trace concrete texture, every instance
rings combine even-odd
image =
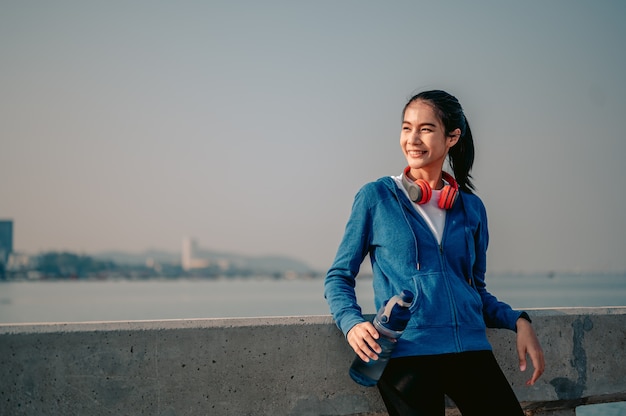
[[[354,354],[329,316],[304,317],[188,320],[30,325],[0,325],[0,415],[157,415],[161,416],[206,415],[290,415],[342,415],[381,416],[386,414],[376,389],[360,387],[349,378],[348,369]],[[548,368],[535,387],[524,386],[533,368],[523,374],[518,371],[514,332],[490,329],[489,335],[497,357],[528,414],[566,415],[579,404],[626,400],[626,307],[540,310],[529,311],[545,351]]]

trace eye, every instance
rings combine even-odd
[[[432,129],[428,127],[424,127],[419,130],[422,132],[432,132]]]

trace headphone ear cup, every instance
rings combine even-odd
[[[458,190],[450,185],[446,185],[442,190],[439,199],[438,204],[439,208],[444,209],[451,209],[458,196]]]
[[[432,191],[428,183],[422,179],[418,179],[418,180],[411,184],[408,190],[409,196],[412,201],[418,204],[425,204],[430,200],[432,195]]]

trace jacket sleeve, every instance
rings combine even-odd
[[[346,226],[342,240],[337,251],[335,259],[325,278],[324,294],[330,308],[331,313],[339,329],[346,335],[353,326],[365,321],[361,308],[357,302],[355,290],[356,278],[362,263],[369,250],[371,215],[368,202],[367,193],[364,186],[355,197],[350,216]]]
[[[488,232],[486,211],[481,202],[480,211],[480,221],[477,229],[474,234],[475,244],[475,254],[476,256],[472,271],[474,282],[482,300],[483,306],[483,314],[486,325],[491,328],[503,328],[516,331],[516,321],[524,312],[514,310],[506,303],[500,301],[487,290],[485,281],[486,265],[486,255],[489,237]]]

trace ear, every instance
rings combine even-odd
[[[458,127],[448,134],[447,140],[448,144],[449,147],[453,147],[459,140],[460,139],[461,131]]]

